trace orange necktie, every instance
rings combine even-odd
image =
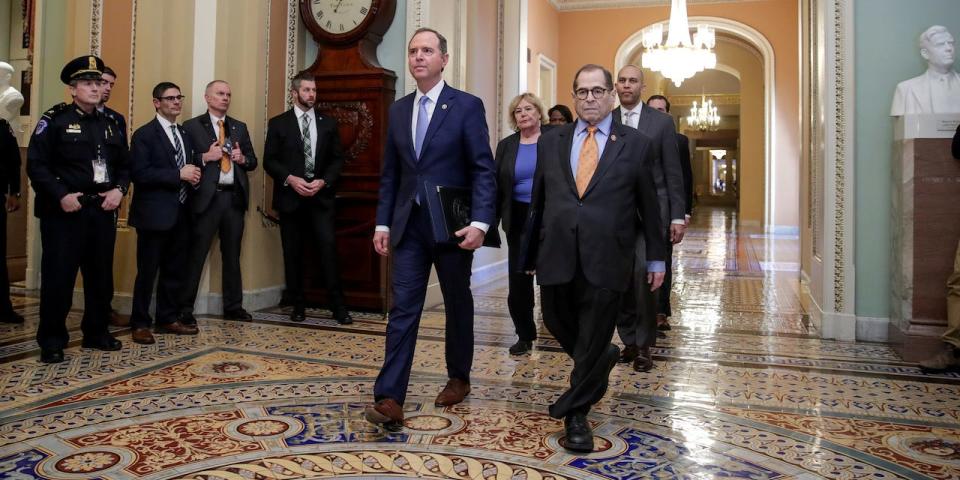
[[[231,163],[230,156],[225,153],[221,156],[220,164],[220,168],[223,173],[229,172],[231,168]],[[217,121],[219,132],[218,137],[218,141],[219,145],[223,146],[226,137],[225,133],[225,129],[223,119]]]
[[[578,195],[582,198],[592,177],[596,170],[598,162],[598,145],[595,136],[597,130],[597,126],[588,126],[587,129],[588,134],[583,143],[580,152],[578,165],[575,179]]]

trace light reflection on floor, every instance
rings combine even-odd
[[[201,336],[182,338],[161,334],[155,346],[132,345],[127,332],[119,332],[126,345],[121,352],[102,353],[71,347],[65,363],[52,368],[38,363],[32,336],[37,314],[35,299],[17,298],[17,308],[29,318],[25,327],[0,326],[0,478],[115,479],[486,478],[700,478],[809,479],[960,478],[960,376],[925,377],[883,345],[823,341],[800,302],[798,273],[799,241],[795,236],[731,229],[737,222],[730,210],[699,210],[685,242],[677,249],[673,328],[654,350],[655,370],[641,374],[621,365],[613,371],[611,391],[589,416],[598,435],[598,451],[586,456],[570,455],[557,445],[562,423],[547,416],[545,407],[564,389],[571,364],[551,337],[543,334],[532,356],[510,357],[505,350],[515,339],[506,309],[506,289],[502,283],[476,288],[476,341],[473,391],[465,404],[443,409],[431,404],[444,382],[442,306],[429,309],[422,322],[404,432],[387,435],[365,423],[360,415],[382,358],[384,319],[376,314],[356,314],[356,323],[347,329],[336,324],[325,310],[311,310],[305,324],[291,324],[279,308],[256,313],[253,323],[226,322],[213,317],[201,319]],[[73,314],[70,327],[77,333],[79,317]]]

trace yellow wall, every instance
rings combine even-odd
[[[539,55],[542,54],[555,62],[559,62],[560,48],[560,14],[548,0],[529,0],[528,7],[528,48],[530,52],[530,61],[528,65],[527,91],[537,92],[539,87]],[[564,103],[569,96],[565,94],[570,89],[565,86],[569,83],[559,78],[556,86],[558,102]],[[546,105],[547,109],[553,105]]]
[[[773,157],[777,172],[777,179],[771,188],[779,200],[773,221],[775,225],[799,226],[799,155],[800,151],[799,126],[799,77],[798,8],[796,0],[762,0],[723,4],[688,4],[688,15],[693,16],[707,16],[731,19],[748,25],[760,32],[772,45],[775,55],[776,114],[775,119],[776,142]],[[644,26],[669,19],[669,6],[659,6],[583,11],[569,11],[560,13],[560,35],[559,82],[561,86],[570,81],[578,68],[587,63],[599,63],[612,68],[618,47],[629,37]],[[762,89],[753,94],[762,99]],[[744,89],[744,97],[748,97],[748,90]],[[756,212],[750,211],[750,216],[756,216]]]

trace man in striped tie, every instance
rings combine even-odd
[[[183,287],[185,267],[184,263],[190,232],[190,220],[188,203],[193,187],[200,182],[201,171],[195,164],[200,156],[183,129],[176,121],[181,112],[183,97],[178,86],[169,82],[162,82],[153,89],[153,101],[157,114],[155,118],[134,132],[131,144],[131,175],[135,188],[128,223],[137,230],[137,274],[134,287],[131,317],[132,338],[135,343],[152,344],[155,340],[150,330],[152,322],[149,312],[154,283],[158,276],[155,332],[195,336],[198,332],[196,325],[185,325],[178,321],[179,301]],[[203,157],[220,156],[220,148],[211,148]]]
[[[591,452],[594,447],[593,434],[585,416],[607,391],[609,373],[619,359],[619,349],[611,343],[621,297],[627,289],[632,272],[637,235],[643,235],[647,242],[648,275],[644,280],[648,288],[655,290],[663,282],[665,253],[660,227],[657,197],[649,166],[650,138],[613,120],[613,85],[611,73],[600,66],[589,64],[578,71],[573,84],[573,97],[579,118],[577,122],[556,128],[541,136],[538,145],[538,160],[531,206],[531,221],[526,230],[530,247],[523,255],[524,270],[535,271],[541,288],[544,323],[573,361],[570,386],[549,409],[551,417],[564,419],[565,436],[561,441],[565,448],[577,452]]]
[[[312,240],[319,254],[318,270],[324,279],[332,315],[339,324],[352,324],[352,318],[345,305],[337,264],[335,230],[335,192],[345,159],[336,119],[322,114],[316,108],[316,79],[310,72],[301,72],[291,79],[290,92],[294,106],[289,110],[269,120],[264,150],[264,168],[274,181],[273,206],[279,213],[287,295],[292,305],[291,320],[297,322],[305,321],[304,264],[304,246]]]

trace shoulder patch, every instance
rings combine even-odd
[[[33,134],[34,136],[42,134],[45,130],[47,128],[48,124],[47,118],[41,118],[37,125]]]

